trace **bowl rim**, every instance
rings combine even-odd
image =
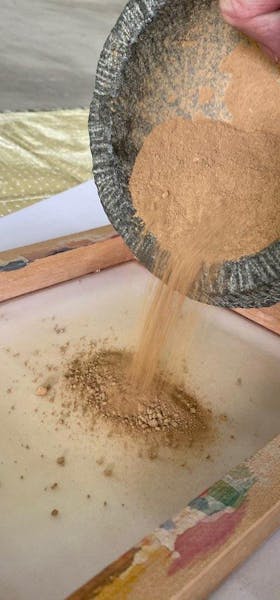
[[[145,28],[151,23],[158,13],[170,0],[129,0],[120,15],[105,43],[98,62],[95,81],[95,86],[89,114],[89,127],[90,145],[93,162],[93,172],[101,203],[111,223],[138,259],[152,272],[157,252],[162,250],[151,232],[144,233],[145,224],[134,209],[129,189],[125,188],[119,176],[118,159],[114,152],[112,141],[112,131],[113,125],[111,107],[111,101],[117,96],[123,70],[127,62],[131,48]],[[280,240],[277,240],[259,252],[204,269],[190,294],[192,298],[208,303],[226,307],[252,308],[270,306],[280,301]]]

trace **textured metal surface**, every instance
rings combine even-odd
[[[220,17],[216,0],[130,0],[105,44],[98,65],[95,90],[90,112],[89,126],[95,178],[102,204],[112,223],[141,262],[152,271],[155,271],[155,258],[160,254],[162,258],[161,264],[165,263],[168,254],[158,245],[152,233],[146,231],[144,223],[135,213],[128,185],[135,159],[145,137],[156,124],[178,115],[191,118],[197,109],[199,87],[210,85],[215,91],[214,101],[208,103],[204,111],[206,116],[226,121],[232,120],[223,101],[228,76],[219,69],[222,59],[233,50],[240,40],[240,35],[226,25]],[[268,306],[280,301],[280,243],[275,243],[259,253],[204,270],[190,294],[197,300],[227,307],[249,307]]]

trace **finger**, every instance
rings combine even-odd
[[[242,32],[256,40],[263,48],[268,55],[275,60],[280,59],[280,10],[269,13],[252,16],[253,4],[256,11],[256,3],[260,9],[260,7],[264,0],[258,0],[258,2],[247,2],[240,0],[226,0],[227,7],[230,4],[234,11],[230,12],[223,12],[223,16],[227,22],[241,30]],[[268,5],[273,6],[278,5],[280,8],[280,0],[266,0],[266,9]],[[245,14],[242,10],[248,4],[250,5],[251,15],[250,17],[244,16]],[[225,0],[221,0],[221,7],[225,5]]]
[[[259,44],[259,45],[263,52],[270,58],[275,62],[278,63],[280,62],[280,56],[276,54],[271,49],[260,43]]]
[[[230,19],[232,23],[238,21],[244,21],[251,18],[261,15],[266,14],[277,11],[280,7],[280,0],[220,0],[220,5],[221,11],[226,20]]]
[[[253,38],[265,48],[272,58],[279,59],[280,55],[280,11],[272,13],[258,16],[248,20],[248,21],[241,25],[240,29],[247,35]]]

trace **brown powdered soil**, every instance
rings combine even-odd
[[[174,433],[177,440],[181,435],[188,444],[192,444],[201,433],[206,434],[210,429],[210,413],[201,407],[198,402],[187,394],[183,386],[175,385],[171,379],[157,372],[149,388],[145,390],[140,386],[136,386],[130,375],[130,368],[132,360],[132,353],[122,350],[97,350],[91,348],[73,359],[68,366],[65,375],[67,389],[72,391],[74,398],[74,409],[82,405],[83,410],[94,417],[99,417],[113,424],[121,431],[125,430],[132,433],[153,433],[157,435],[166,434],[166,442],[172,444]]]
[[[257,252],[280,237],[280,216],[279,205],[280,171],[279,163],[280,147],[280,137],[270,132],[244,132],[224,122],[205,120],[195,122],[177,117],[154,128],[145,141],[136,159],[130,182],[130,188],[134,205],[146,226],[156,237],[164,248],[172,253],[173,260],[184,255],[186,262],[192,262],[193,248],[197,246],[198,240],[203,251],[202,261],[209,263],[220,262]],[[210,243],[205,244],[204,239],[208,231],[213,233]]]

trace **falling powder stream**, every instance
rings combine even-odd
[[[205,250],[212,236],[211,230],[208,226],[208,230],[203,237],[200,230],[197,238],[196,247],[192,247],[191,252],[178,255],[176,260],[170,260],[161,280],[156,283],[156,288],[152,295],[145,318],[139,341],[131,367],[131,375],[136,383],[146,389],[151,385],[155,375],[159,368],[159,363],[164,350],[169,346],[170,340],[180,317],[184,301],[204,263],[205,255]]]

